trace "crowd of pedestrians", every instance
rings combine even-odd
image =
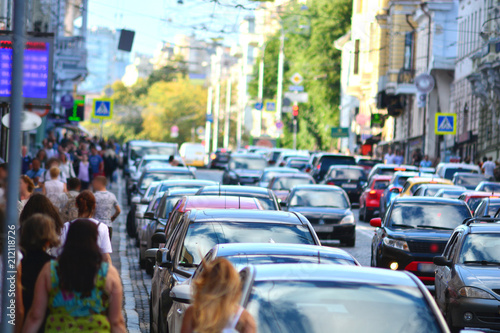
[[[119,164],[119,146],[112,141],[101,141],[95,139],[79,138],[77,142],[72,135],[68,134],[58,140],[51,136],[43,142],[43,147],[32,158],[25,146],[21,150],[22,171],[18,204],[19,220],[17,228],[20,237],[18,259],[17,280],[19,284],[16,300],[16,332],[126,332],[122,311],[122,287],[120,277],[111,262],[111,252],[112,224],[122,211],[115,195],[106,189],[114,179]],[[8,181],[7,164],[0,164],[0,223],[5,224],[3,212],[6,196],[5,188]]]

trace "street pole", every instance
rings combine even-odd
[[[20,324],[21,318],[15,318],[16,261],[17,247],[16,233],[17,229],[18,213],[17,208],[19,193],[19,181],[21,166],[21,162],[19,154],[21,147],[21,118],[23,106],[23,70],[25,39],[25,0],[17,0],[13,2],[14,19],[13,26],[11,100],[11,105],[9,125],[9,136],[8,149],[9,153],[8,166],[8,178],[7,189],[5,193],[7,197],[6,212],[2,237],[2,305],[1,332],[5,333],[14,332],[14,323]]]
[[[216,78],[215,99],[214,108],[213,113],[214,111],[213,124],[214,124],[213,131],[213,141],[212,151],[215,152],[218,147],[219,116],[220,106],[220,101],[221,79],[221,72],[222,52],[222,48],[217,48]]]
[[[225,149],[229,148],[230,123],[231,107],[231,99],[232,79],[230,75],[227,81],[226,98],[225,123],[224,124],[224,140],[223,145]]]
[[[261,57],[259,64],[259,68],[258,89],[258,102],[263,104],[263,100],[264,78],[264,63],[265,47],[265,43],[264,45]],[[262,136],[262,129],[263,115],[264,109],[263,106],[260,112],[259,116],[258,131],[259,137]]]
[[[241,107],[238,107],[237,116],[237,134],[236,132],[237,149],[241,148],[242,130],[242,117],[243,111],[242,113]]]
[[[206,118],[205,129],[205,151],[207,155],[207,157],[210,152],[210,144],[211,128],[211,124],[208,118],[212,115],[213,92],[213,90],[212,86],[208,87],[207,102]]]
[[[293,149],[295,150],[297,147],[297,131],[298,113],[297,116],[293,116]],[[298,107],[298,102],[294,102],[294,105],[297,109]]]
[[[276,122],[281,121],[282,104],[283,94],[283,87],[284,65],[284,60],[285,56],[284,52],[285,36],[285,32],[283,26],[281,27],[280,48],[279,58],[278,71],[277,85],[276,118]]]

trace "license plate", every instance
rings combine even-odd
[[[333,226],[316,225],[313,225],[313,229],[317,232],[333,232]]]
[[[352,189],[357,188],[357,185],[355,184],[342,184],[341,187],[343,188]]]
[[[418,271],[425,273],[431,273],[435,271],[435,265],[433,264],[418,264]]]

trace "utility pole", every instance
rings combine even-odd
[[[225,121],[224,126],[224,140],[223,145],[225,149],[229,148],[230,123],[231,107],[231,100],[232,80],[231,76],[230,74],[227,80],[226,99]]]
[[[7,198],[6,213],[2,238],[3,243],[2,254],[2,298],[1,302],[2,308],[1,332],[8,333],[14,331],[15,326],[9,323],[12,304],[15,304],[15,298],[12,291],[16,291],[9,286],[15,285],[16,277],[16,271],[17,239],[16,235],[18,216],[17,206],[19,194],[19,184],[18,180],[20,176],[21,162],[19,155],[21,148],[21,117],[24,103],[23,96],[23,70],[25,41],[25,13],[26,5],[24,0],[16,0],[14,3],[13,23],[12,63],[11,104],[9,126],[9,135],[8,150],[9,154],[8,165],[8,173],[10,181],[7,184],[6,194]],[[21,318],[14,317],[15,323],[19,325]]]
[[[258,89],[258,102],[263,104],[264,103],[263,99],[264,79],[264,69],[265,43],[262,49],[262,53],[261,58],[259,64],[259,68]],[[260,111],[258,127],[258,131],[259,137],[262,136],[262,132],[263,112],[264,108],[262,107]]]
[[[294,102],[294,104],[292,108],[293,116],[293,124],[292,122],[293,128],[293,149],[295,150],[297,147],[297,130],[299,107],[297,102]]]
[[[211,126],[210,119],[209,119],[212,115],[213,92],[213,90],[212,86],[208,87],[207,102],[206,118],[205,129],[205,151],[207,155],[207,157],[210,152],[210,146]]]
[[[242,117],[243,111],[242,113],[241,107],[238,107],[237,116],[237,134],[236,132],[237,139],[236,137],[237,145],[237,149],[241,148],[242,130]]]
[[[213,121],[214,125],[213,130],[213,141],[212,151],[214,152],[217,150],[218,146],[219,119],[220,103],[221,78],[222,48],[218,46],[216,53],[216,84],[215,91],[214,114]]]
[[[281,29],[280,46],[279,59],[278,70],[277,87],[276,116],[276,122],[281,121],[282,104],[283,94],[283,87],[284,65],[284,60],[285,56],[284,52],[285,36],[285,31],[282,23]]]

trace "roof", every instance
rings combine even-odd
[[[160,182],[161,187],[168,186],[204,186],[213,185],[217,184],[217,182],[208,180],[194,179],[182,179],[174,180],[176,179],[172,180],[165,180]]]
[[[480,168],[476,165],[463,163],[448,163],[442,162],[437,165],[437,168],[460,168],[467,169],[471,170],[472,169],[477,170]]]
[[[300,172],[298,170],[294,168],[282,167],[268,167],[263,170],[264,173],[269,172],[289,173],[296,173]]]
[[[418,177],[408,178],[407,182],[415,185],[416,184],[443,184],[454,185],[452,181],[450,180],[441,178],[427,177],[422,177],[416,176]]]
[[[311,175],[304,173],[298,172],[300,173],[282,173],[276,174],[273,178],[277,179],[282,178],[302,178],[313,179]]]
[[[247,210],[241,209],[237,210],[227,209],[212,209],[208,210],[200,210],[192,211],[193,216],[192,220],[197,223],[202,222],[228,222],[232,223],[243,222],[265,223],[276,224],[284,224],[303,225],[303,223],[295,213],[282,211],[256,210]],[[206,196],[200,198],[207,198]]]
[[[188,188],[184,189],[168,190],[164,195],[167,197],[175,197],[184,196],[195,195],[198,191],[200,189],[196,188]]]
[[[146,166],[144,172],[158,172],[179,173],[191,173],[191,171],[186,167],[181,166],[175,167],[168,164],[151,164],[153,165]]]
[[[500,223],[474,223],[469,225],[470,229],[470,233],[500,233]]]
[[[356,261],[349,253],[339,248],[319,246],[314,245],[298,244],[268,243],[231,243],[229,244],[219,244],[215,246],[217,249],[217,256],[222,257],[238,255],[280,255],[313,256],[318,256],[342,258],[353,261]]]
[[[152,159],[157,160],[167,160],[171,157],[168,155],[151,154],[147,154],[142,157],[143,160],[148,160]]]
[[[466,191],[462,194],[466,196],[466,197],[473,198],[484,198],[492,196],[499,197],[500,197],[500,193],[479,191]]]
[[[354,169],[364,171],[364,168],[362,166],[354,165],[332,165],[328,168],[333,169]]]
[[[307,185],[300,185],[294,186],[294,190],[308,190],[327,191],[337,191],[341,190],[341,188],[337,186],[327,185],[314,184],[311,184]]]
[[[435,188],[455,190],[462,190],[464,193],[466,190],[466,188],[462,186],[460,186],[445,184],[440,183],[438,184],[431,183],[427,184],[423,184],[420,186],[418,187],[427,188]]]
[[[395,204],[398,203],[416,203],[414,204],[423,203],[437,204],[448,205],[463,205],[464,201],[456,199],[447,198],[439,197],[434,197],[428,196],[430,197],[414,196],[407,196],[405,197],[397,197],[395,200]]]
[[[240,157],[250,158],[259,159],[265,159],[265,157],[263,155],[254,153],[232,153],[231,156],[231,158]]]
[[[377,164],[375,167],[379,169],[401,169],[395,171],[406,171],[407,169],[414,170],[418,171],[418,168],[412,165],[406,165],[388,164]]]
[[[463,172],[456,172],[455,174],[454,172],[454,177],[458,176],[463,177],[473,177],[478,178],[476,177],[481,177],[485,179],[487,178],[482,174],[477,173]]]
[[[179,211],[184,212],[195,209],[203,210],[204,209],[262,209],[260,203],[254,198],[240,197],[218,196],[187,196],[182,198],[178,209]]]
[[[264,197],[269,198],[269,190],[266,188],[254,186],[225,185],[221,186],[206,186],[199,190],[199,195],[230,195],[234,196],[236,195],[241,196]]]
[[[255,281],[288,281],[292,280],[299,281],[333,281],[368,284],[408,286],[417,288],[416,282],[411,278],[409,274],[403,271],[394,271],[382,269],[353,266],[340,265],[296,264],[281,264],[279,265],[257,265],[253,266],[256,272]]]
[[[392,176],[388,175],[374,175],[372,178],[373,180],[377,181],[381,180],[379,181],[390,181],[392,178]]]

